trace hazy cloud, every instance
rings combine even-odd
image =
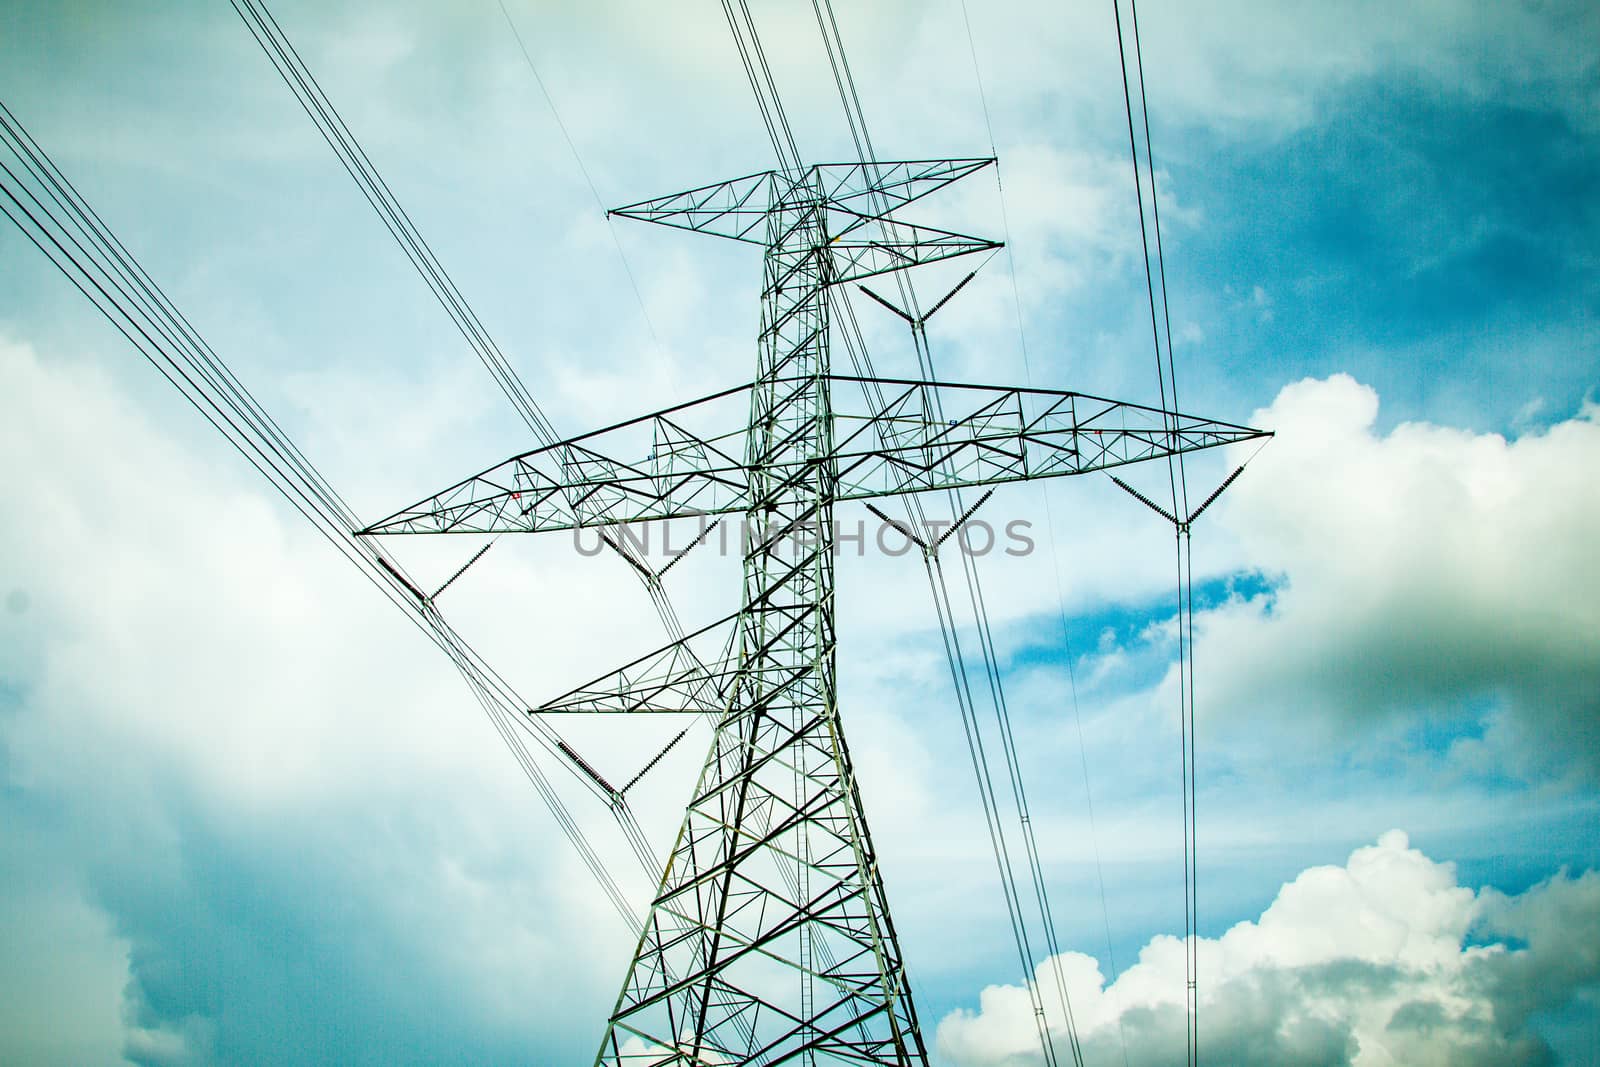
[[[314,535],[238,484],[243,470],[191,454],[128,407],[108,379],[84,363],[41,364],[26,347],[0,342],[0,492],[27,505],[29,520],[0,526],[0,587],[19,594],[0,615],[0,817],[8,914],[31,916],[41,930],[0,942],[0,986],[8,1003],[36,1004],[17,984],[58,992],[45,1011],[8,1019],[7,1050],[32,1050],[42,1062],[176,1064],[320,1059],[325,1062],[432,1062],[463,1053],[478,1062],[523,1062],[527,1048],[591,1034],[560,1034],[564,1007],[600,994],[628,940],[587,884],[459,683]],[[565,930],[582,928],[594,954],[574,953]],[[537,988],[541,1013],[527,1010]]]

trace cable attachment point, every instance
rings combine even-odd
[[[657,583],[681,560],[692,550],[707,542],[714,527],[714,524],[705,523],[705,516],[701,515],[701,520],[704,525],[700,534],[690,544],[674,555],[669,561],[656,575]]]
[[[908,525],[892,518],[885,514],[871,503],[867,503],[865,507],[883,522],[898,531],[910,541],[920,547],[925,555],[932,555],[932,551],[924,540],[918,537]]]
[[[651,770],[688,734],[689,728],[685,727],[662,749],[650,760],[619,790],[619,795],[625,794],[631,788]]]
[[[467,569],[481,558],[498,539],[497,537],[483,545],[455,572],[433,593],[429,600],[434,600],[452,584],[465,573]]]
[[[1181,521],[1169,511],[1161,506],[1115,475],[1109,475],[1110,479],[1120,488],[1151,509],[1161,516],[1174,526],[1182,530],[1187,524]]]
[[[586,776],[602,789],[611,803],[618,804],[622,802],[622,793],[616,789],[602,776],[580,755],[569,745],[563,740],[558,740],[557,745],[561,752]]]
[[[975,277],[976,270],[970,272],[926,312],[919,317],[914,316],[864,285],[857,286],[866,295],[907,322],[914,331],[923,329],[928,320]]]
[[[953,535],[962,529],[965,524],[992,495],[994,491],[991,487],[974,504],[967,508],[935,542],[931,551],[936,554],[940,546]]]
[[[1189,517],[1186,524],[1192,524],[1239,476],[1243,472],[1245,465],[1241,464],[1221,482],[1217,488],[1199,505]]]
[[[1246,465],[1242,464],[1233,470],[1203,502],[1183,520],[1179,520],[1169,511],[1162,507],[1115,475],[1108,476],[1116,485],[1156,512],[1174,526],[1180,535],[1188,534],[1192,525],[1198,518],[1243,472]]]
[[[380,555],[375,555],[376,562],[392,577],[414,596],[425,608],[431,605],[430,598],[408,578],[384,557]]]

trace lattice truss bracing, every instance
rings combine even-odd
[[[613,214],[753,243],[765,249],[757,375],[754,383],[514,457],[371,526],[371,534],[538,532],[737,512],[744,516],[742,600],[738,612],[534,709],[531,713],[697,712],[715,722],[714,737],[595,1062],[612,1067],[695,1067],[730,1064],[920,1064],[927,1056],[852,770],[836,699],[832,518],[835,502],[1084,473],[1259,437],[1261,431],[1068,392],[839,376],[830,373],[828,286],[997,246],[994,242],[890,219],[889,213],[991,163],[990,159],[818,165],[798,174],[770,171],[618,209]]]
[[[869,499],[897,493],[968,487],[1105,470],[1137,462],[1261,437],[1254,429],[1071,392],[879,379],[885,402],[872,410],[851,410],[863,379],[829,375],[825,380],[844,408],[833,410],[834,442],[827,456],[836,501]],[[742,452],[747,426],[727,424],[748,411],[754,386],[744,386],[549,447],[521,454],[372,525],[373,533],[489,533],[563,530],[699,515],[711,516],[750,511],[753,497]],[[776,461],[771,473],[783,483],[805,480],[818,458],[806,456]],[[776,380],[763,386],[776,391],[804,391],[803,380]]]

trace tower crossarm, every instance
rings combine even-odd
[[[725,709],[740,667],[732,652],[737,612],[529,710],[533,714],[698,713],[719,716]]]
[[[834,376],[834,383],[866,384],[881,401],[863,413],[835,413],[835,499],[846,500],[1082,474],[1271,436],[1267,431],[1074,392],[950,383]]]
[[[519,454],[371,525],[364,534],[406,534],[536,532],[603,527],[678,516],[715,515],[741,510],[748,504],[748,478],[743,455],[751,385],[746,384],[548,446]]]
[[[771,231],[766,224],[772,204],[782,200],[794,201],[797,188],[836,217],[827,228],[835,239],[870,222],[883,221],[896,210],[993,163],[993,157],[882,162],[817,164],[798,176],[768,170],[613,209],[608,215],[689,230],[763,246],[784,243],[785,231]]]
[[[920,225],[894,222],[886,235],[873,239],[855,236],[866,224],[879,221],[876,217],[841,212],[852,219],[831,242],[832,274],[827,283],[832,284],[854,281],[905,268],[1003,247],[1000,242]]]
[[[815,167],[822,192],[831,207],[876,217],[904,206],[994,163],[994,157],[980,158],[822,164]]]
[[[714,516],[743,510],[748,501],[744,464],[712,461],[693,469],[662,472],[650,458],[627,461],[586,451],[582,470],[565,482],[549,476],[527,456],[516,457],[371,525],[363,534],[479,534],[562,531],[602,528],[646,521],[692,516]],[[570,496],[571,506],[566,506],[563,496]]]
[[[613,209],[607,215],[649,222],[728,238],[764,246],[767,242],[767,219],[773,184],[779,178],[774,171],[765,171]]]
[[[762,656],[765,646],[736,654],[733,641],[741,612],[736,612],[529,710],[529,714],[703,714],[715,719],[725,713],[738,685],[757,688],[773,699],[798,681],[803,672],[771,664]],[[747,607],[744,612],[770,610],[776,616],[766,646],[792,639],[804,616],[759,604]]]
[[[764,468],[768,495],[809,476],[818,464],[830,465],[836,500],[868,499],[896,494],[1082,474],[1267,437],[1267,431],[1074,392],[893,379],[829,376],[836,398],[858,393],[861,383],[880,400],[868,408],[834,412],[834,446],[827,457],[794,455]],[[377,522],[363,532],[378,534],[541,532],[618,526],[645,521],[695,517],[704,524],[714,516],[759,510],[763,502],[751,499],[750,473],[743,456],[749,386],[743,386],[515,457]],[[729,538],[729,533],[705,526],[698,536]],[[685,532],[682,548],[698,535]]]

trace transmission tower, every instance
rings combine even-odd
[[[714,736],[595,1060],[609,1067],[705,1067],[729,1064],[927,1064],[927,1055],[837,707],[834,578],[836,502],[1093,472],[1264,436],[1251,428],[1068,392],[834,375],[829,361],[831,286],[999,247],[996,242],[900,221],[895,211],[990,164],[991,158],[827,165],[756,174],[620,208],[612,214],[755,244],[764,250],[755,382],[519,455],[371,526],[365,534],[507,533],[609,528],[648,520],[743,515],[742,600],[737,612],[528,712],[532,715],[580,713],[700,713],[715,722]]]

